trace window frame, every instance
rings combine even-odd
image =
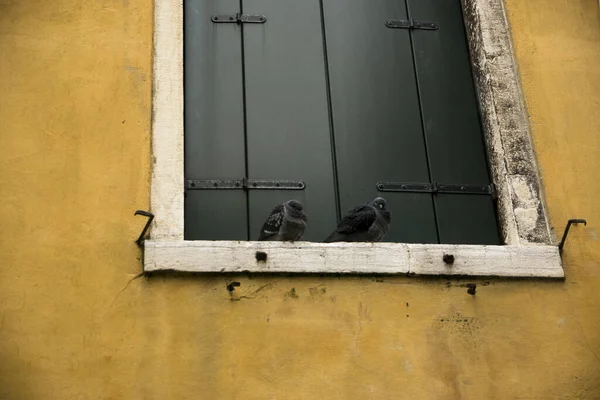
[[[461,0],[475,84],[492,178],[498,193],[498,217],[504,246],[490,246],[387,243],[339,243],[329,244],[304,242],[290,243],[219,241],[184,241],[184,169],[183,0],[155,0],[154,23],[151,210],[155,216],[150,232],[150,239],[145,242],[144,271],[173,270],[197,272],[224,272],[247,271],[257,272],[372,273],[415,273],[429,275],[460,275],[564,278],[560,256],[551,229],[534,151],[516,63],[513,54],[509,28],[502,0]],[[256,251],[268,254],[267,261],[256,261]],[[442,260],[444,254],[453,254],[456,261],[452,264]]]

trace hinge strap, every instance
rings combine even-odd
[[[387,20],[385,23],[386,27],[396,29],[412,29],[433,30],[438,30],[438,25],[433,22],[423,21],[419,21],[411,19],[412,20]]]
[[[496,189],[494,184],[484,185],[460,184],[448,184],[435,182],[431,183],[394,182],[378,182],[376,186],[379,191],[384,192],[404,192],[442,194],[464,194],[487,195],[492,195],[494,198],[496,194]]]
[[[237,14],[219,15],[215,15],[210,18],[213,23],[236,23],[240,24],[243,23],[257,23],[261,24],[266,22],[267,18],[263,15],[255,14],[245,14],[235,13]]]
[[[186,180],[186,190],[229,190],[234,189],[250,190],[256,189],[261,190],[304,190],[306,186],[303,181],[283,180],[273,180],[251,179],[241,178],[243,179],[211,180]]]

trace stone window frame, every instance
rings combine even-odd
[[[543,196],[543,190],[531,139],[528,119],[511,41],[503,0],[461,0],[479,105],[492,177],[498,191],[498,213],[504,246],[386,243],[322,243],[300,242],[293,243],[238,241],[185,241],[184,233],[183,7],[183,0],[155,0],[153,78],[152,160],[151,209],[155,216],[150,235],[144,246],[144,270],[148,272],[162,270],[198,272],[342,273],[525,277],[565,278],[561,260],[552,232]]]

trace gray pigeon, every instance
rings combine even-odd
[[[381,241],[387,232],[391,221],[391,213],[386,209],[387,203],[385,199],[378,197],[367,204],[357,206],[345,216],[338,225],[336,229],[325,241],[326,243],[331,242],[376,242]]]
[[[301,239],[307,226],[307,217],[303,211],[303,207],[301,203],[295,200],[290,200],[275,207],[265,222],[261,230],[258,241],[296,241]]]

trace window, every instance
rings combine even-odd
[[[154,94],[152,211],[157,215],[145,253],[145,270],[170,269],[201,271],[222,271],[403,272],[516,276],[564,276],[557,249],[552,246],[511,49],[501,0],[464,0],[462,4],[447,1],[369,2],[356,0],[296,2],[241,1],[249,13],[263,14],[267,21],[263,24],[213,23],[209,17],[242,13],[239,1],[186,2],[185,159],[183,104],[183,6],[176,0],[156,1]],[[377,193],[374,185],[379,182],[402,182],[485,185],[489,183],[483,139],[476,108],[479,99],[493,180],[498,189],[499,238],[490,195],[394,192],[382,193],[390,202],[395,229],[386,239],[393,242],[503,244],[508,246],[385,243],[371,244],[270,243],[215,241],[209,239],[254,239],[271,207],[283,200],[294,197],[306,203],[311,225],[306,240],[322,240],[335,225],[336,216]],[[305,190],[195,190],[192,182],[240,178],[307,181]],[[411,30],[384,26],[389,19],[434,22],[440,26],[439,31]],[[472,75],[465,40],[465,24],[473,66]],[[254,258],[257,250],[268,254],[267,263]],[[444,263],[443,253],[455,254],[455,263]],[[184,211],[184,183],[188,186]],[[439,35],[447,30],[455,37]]]
[[[490,183],[460,3],[456,0],[383,0],[375,2],[356,0],[257,1],[253,0],[211,2],[192,0],[184,2],[185,162],[186,193],[185,206],[185,238],[189,240],[255,240],[266,217],[275,205],[294,197],[304,204],[310,219],[304,240],[319,242],[329,235],[343,213],[379,195],[385,197],[394,218],[385,242],[481,244],[500,244],[492,196],[487,189]],[[266,190],[261,185],[243,190],[243,179],[280,182],[279,189],[291,180],[290,189]],[[407,21],[435,21],[439,29],[406,28]],[[234,23],[242,5],[245,15],[262,15],[255,18],[258,23]],[[451,186],[474,190],[473,195],[443,191]],[[436,182],[441,191],[434,195],[428,193]]]

